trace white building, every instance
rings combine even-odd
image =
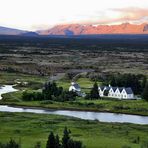
[[[77,92],[81,92],[81,88],[80,88],[79,84],[78,84],[74,82],[72,82],[70,88],[69,86],[69,91]]]
[[[128,88],[122,87],[118,87],[104,86],[100,86],[99,88],[98,86],[99,93],[101,97],[106,97],[104,96],[112,98],[125,99],[134,99],[134,97],[135,99],[134,94],[131,88],[129,86]]]
[[[81,88],[80,88],[79,84],[78,84],[74,82],[72,82],[70,88],[69,86],[69,91],[71,91],[76,92],[78,96],[85,97],[87,95],[85,93],[81,92]]]

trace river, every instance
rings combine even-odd
[[[6,93],[13,92],[19,91],[17,89],[13,88],[13,85],[3,85],[5,86],[1,86],[0,89],[0,99],[1,101],[2,97],[1,95]]]
[[[46,114],[63,115],[65,116],[74,117],[81,119],[88,120],[97,120],[103,122],[109,122],[126,123],[143,124],[148,124],[148,116],[131,115],[123,114],[110,113],[104,112],[95,112],[83,111],[79,111],[61,110],[53,110],[29,108],[25,107],[26,108],[20,107],[13,107],[5,105],[0,105],[0,111],[3,112],[20,112],[29,113]]]
[[[53,110],[41,109],[25,107],[13,107],[5,105],[0,105],[0,112],[18,112],[29,113],[46,114],[62,115],[71,117],[75,117],[80,119],[89,120],[97,120],[103,122],[110,122],[125,123],[129,123],[140,124],[145,125],[143,124],[148,124],[148,116],[133,115],[123,114],[112,113],[102,112],[95,112],[83,111],[79,111],[61,110]],[[0,88],[0,94],[17,91],[17,90],[12,87],[5,85],[5,86]]]

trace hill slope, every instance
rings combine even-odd
[[[18,30],[20,29],[15,29],[11,28],[3,27],[0,26],[0,35],[19,35],[27,32],[28,31]]]
[[[76,24],[62,25],[58,25],[52,28],[47,30],[43,30],[37,31],[38,34],[43,35],[77,35],[100,34],[148,34],[148,24],[144,23],[140,25],[138,25],[127,23],[123,23],[125,24],[117,25],[84,25]]]

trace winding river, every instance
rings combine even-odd
[[[0,86],[0,99],[1,101],[2,97],[1,95],[7,93],[11,92],[15,92],[19,90],[16,89],[12,87],[15,85],[3,85],[5,86]]]
[[[88,120],[97,120],[103,122],[110,122],[125,123],[129,123],[140,124],[142,125],[147,124],[148,126],[148,116],[133,115],[121,114],[114,113],[100,112],[95,112],[83,111],[79,111],[61,110],[53,110],[41,109],[25,107],[13,107],[5,105],[0,105],[0,111],[3,112],[24,112],[29,113],[46,114],[63,115],[65,116],[74,117],[81,119]],[[3,89],[10,88],[7,86],[0,88],[0,94],[3,94],[3,92],[7,93],[6,92],[1,90]],[[10,89],[9,90],[9,92],[11,92]],[[15,91],[17,90],[12,90]]]

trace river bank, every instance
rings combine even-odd
[[[123,123],[127,123],[142,124],[148,124],[148,116],[141,116],[133,115],[119,114],[113,113],[101,112],[97,112],[79,111],[62,110],[40,109],[36,108],[22,107],[13,107],[5,105],[0,105],[0,112],[18,112],[31,113],[44,114],[48,114],[61,115],[66,116],[73,117],[86,120],[97,120],[101,122],[108,122]]]
[[[83,111],[100,112],[119,113],[137,115],[148,116],[148,102],[147,102],[143,100],[102,100],[86,100],[82,98],[79,98],[74,101],[60,102],[48,100],[40,101],[23,101],[21,96],[23,91],[17,91],[17,89],[13,88],[13,85],[8,85],[5,87],[5,92],[4,90],[4,86],[1,90],[1,95],[3,96],[3,100],[0,100],[0,104],[3,105],[19,106],[28,107],[36,107],[48,109],[57,109],[68,110]],[[10,89],[6,89],[7,86],[11,87],[11,90]],[[15,91],[13,92],[10,91]]]
[[[64,102],[46,101],[22,101],[18,99],[19,100],[14,101],[8,100],[10,101],[0,101],[0,104],[3,105],[19,106],[24,107],[36,107],[46,109],[60,109],[64,110],[81,111],[100,112],[119,113],[135,115],[148,116],[148,112],[147,110],[148,106],[148,102],[144,102],[143,100],[125,101],[106,100],[95,100],[97,101],[92,100],[88,101],[84,100],[78,100],[71,102]],[[15,96],[10,95],[13,97]]]

